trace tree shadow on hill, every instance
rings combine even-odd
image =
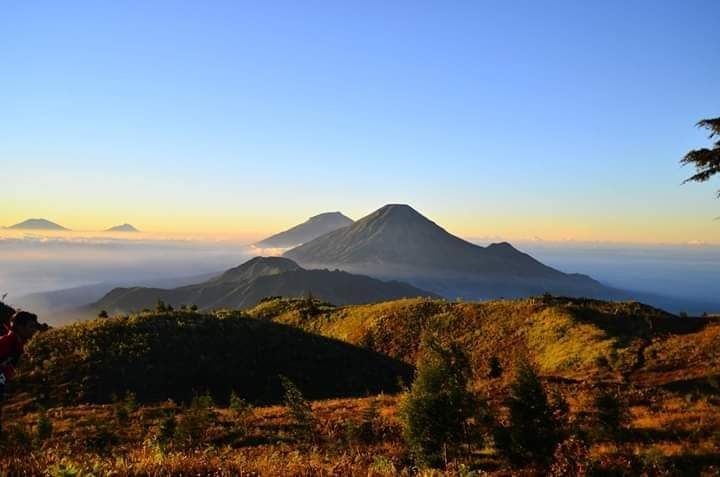
[[[122,395],[128,391],[134,392],[140,402],[157,402],[169,399],[186,403],[196,394],[209,392],[217,403],[225,403],[232,390],[245,399],[261,405],[280,402],[284,393],[278,376],[284,376],[293,381],[309,400],[399,392],[401,382],[410,382],[414,368],[398,360],[336,340],[305,332],[290,326],[243,317],[221,319],[210,315],[188,314],[166,314],[128,319],[114,319],[102,326],[90,325],[57,330],[33,347],[24,379],[26,386],[42,387],[50,402],[69,404],[110,402],[113,395]],[[74,353],[81,348],[82,354]]]
[[[571,308],[574,316],[581,321],[594,324],[610,335],[624,341],[630,341],[636,338],[649,338],[658,334],[669,334],[680,335],[696,333],[703,330],[712,321],[707,318],[681,318],[639,303],[631,303],[629,304],[618,304],[616,310],[610,309],[606,310],[595,307],[574,306]],[[598,302],[608,307],[608,303]]]

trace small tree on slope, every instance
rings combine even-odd
[[[403,429],[403,436],[417,463],[422,466],[438,467],[447,464],[449,458],[460,450],[462,443],[468,443],[470,418],[480,418],[483,405],[468,389],[468,382],[471,375],[468,357],[457,344],[443,349],[434,339],[426,339],[423,345],[423,351],[418,362],[416,377],[409,392],[401,402],[399,411]]]
[[[509,410],[509,428],[502,431],[496,440],[499,448],[510,458],[523,461],[544,461],[551,458],[555,448],[562,438],[563,423],[555,417],[555,411],[551,405],[535,368],[527,360],[522,360],[517,367],[515,379],[510,388],[510,394],[507,402]]]

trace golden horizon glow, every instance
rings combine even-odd
[[[563,242],[567,241],[648,244],[709,244],[720,245],[720,222],[709,217],[678,216],[649,219],[641,223],[628,217],[594,217],[591,221],[581,217],[567,216],[558,216],[549,221],[543,217],[518,215],[508,216],[478,216],[468,213],[443,217],[439,214],[432,213],[425,215],[450,233],[469,240],[490,240]],[[36,213],[24,215],[17,213],[0,215],[0,226],[7,227],[31,218],[41,218],[49,220],[69,229],[71,235],[76,237],[103,236],[129,239],[178,238],[205,240],[229,240],[252,243],[301,223],[312,215],[302,216],[239,213],[233,216],[207,215],[163,216],[147,214],[139,214],[133,219],[101,215]],[[141,233],[108,233],[105,229],[127,223],[139,229]],[[63,233],[40,230],[17,230],[15,236],[24,234],[39,235],[63,235]],[[9,236],[12,231],[8,229],[0,229],[0,235]],[[360,219],[364,214],[346,214],[355,220]]]

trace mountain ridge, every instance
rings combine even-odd
[[[324,267],[335,267],[356,273],[361,273],[376,277],[402,279],[422,288],[452,297],[459,290],[465,298],[517,297],[548,292],[578,296],[607,297],[614,291],[583,274],[566,274],[542,263],[506,242],[492,244],[486,247],[478,246],[451,234],[437,224],[406,204],[389,204],[360,219],[350,226],[331,232],[312,241],[289,250],[283,256],[293,259],[303,266]]]
[[[279,296],[300,297],[312,293],[316,298],[339,305],[366,303],[406,297],[438,296],[402,282],[392,281],[387,282],[372,278],[336,270],[306,270],[291,260],[283,257],[256,257],[205,282],[171,289],[135,287],[113,289],[89,307],[94,310],[105,310],[111,313],[126,313],[154,307],[159,299],[174,306],[195,304],[202,310],[225,308],[244,308],[253,306],[267,296]]]

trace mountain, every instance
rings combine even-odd
[[[171,289],[133,287],[129,288],[115,288],[93,305],[92,310],[105,310],[112,314],[129,312],[154,307],[159,299],[170,305],[195,304],[202,310],[225,308],[244,308],[252,306],[268,296],[302,297],[310,293],[316,298],[338,305],[368,303],[405,297],[429,296],[433,294],[401,282],[386,282],[364,276],[338,271],[304,269],[291,260],[280,257],[256,257],[241,265],[229,270],[217,277],[198,284]]]
[[[26,230],[48,230],[65,231],[70,230],[58,224],[45,219],[29,219],[14,225],[8,227],[9,229]]]
[[[107,232],[139,232],[139,230],[132,225],[130,224],[125,223],[125,224],[115,226],[110,228],[105,231]]]
[[[611,297],[618,292],[584,275],[564,273],[545,265],[506,242],[492,244],[486,247],[477,246],[451,234],[407,205],[389,204],[349,226],[332,232],[288,251],[283,255],[304,266],[336,268],[377,277],[407,280],[414,285],[453,298],[460,296],[473,299],[483,299],[497,297],[517,297],[541,294],[546,292],[573,296]]]
[[[316,215],[305,222],[296,226],[267,238],[254,245],[259,248],[290,248],[310,241],[328,233],[351,225],[353,221],[338,211]]]

